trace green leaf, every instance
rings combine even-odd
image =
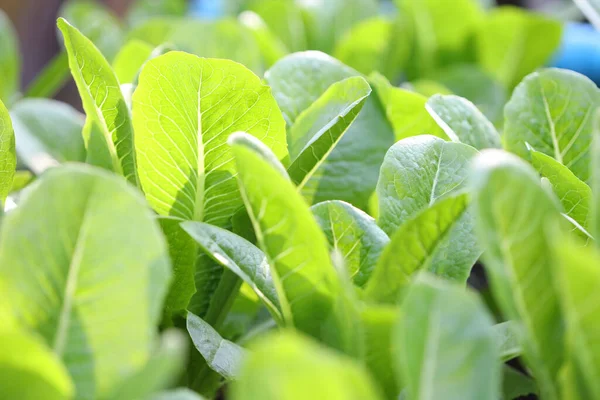
[[[65,39],[65,44],[69,57],[69,65],[79,91],[86,114],[96,125],[102,133],[112,158],[114,170],[124,175],[126,179],[135,185],[139,185],[136,170],[136,159],[133,146],[134,138],[128,108],[125,102],[115,75],[107,61],[89,39],[84,36],[75,28],[63,19],[59,19],[58,25]]]
[[[341,200],[363,209],[367,209],[368,201],[375,188],[380,166],[386,151],[394,142],[393,133],[382,108],[376,96],[370,96],[366,101],[359,115],[316,173],[320,178],[319,191],[313,196],[313,203],[329,200]],[[286,56],[265,74],[265,79],[270,86],[289,127],[293,127],[301,113],[312,105],[334,83],[360,74],[329,56],[319,52],[312,51]]]
[[[468,198],[466,194],[444,198],[406,222],[391,236],[390,243],[385,247],[366,288],[365,295],[373,301],[388,303],[396,303],[416,271],[425,270],[450,280],[465,283],[473,266],[481,254],[475,233],[473,217],[468,210]]]
[[[566,365],[571,369],[570,373],[562,376],[563,393],[561,398],[573,399],[578,398],[597,398],[600,394],[600,384],[597,379],[600,373],[600,346],[598,342],[597,320],[600,315],[599,294],[597,289],[600,284],[600,272],[597,267],[600,263],[600,255],[594,247],[586,248],[568,238],[563,238],[555,242],[554,255],[557,259],[556,269],[560,285],[560,299],[565,319]],[[572,387],[577,394],[574,398],[568,394],[568,387]]]
[[[452,93],[470,100],[489,120],[495,124],[502,123],[504,106],[507,100],[508,95],[506,90],[501,83],[494,78],[491,74],[482,70],[479,66],[471,64],[459,64],[444,69],[435,74],[435,79],[452,91]]]
[[[339,201],[328,201],[314,205],[311,210],[328,241],[330,249],[340,251],[344,259],[345,265],[354,284],[360,287],[365,285],[383,250],[389,241],[388,237],[377,225],[374,219],[362,211],[345,202]]]
[[[281,41],[270,29],[259,15],[251,11],[246,11],[239,15],[239,22],[251,32],[260,50],[265,66],[269,68],[290,52],[286,47]]]
[[[48,98],[53,96],[65,85],[69,78],[70,74],[68,56],[67,52],[63,50],[52,58],[43,69],[28,86],[25,92],[25,97],[32,98]]]
[[[600,91],[593,82],[584,76],[572,71],[556,69],[547,69],[529,75],[515,90],[510,101],[506,104],[505,115],[504,140],[506,149],[524,158],[528,158],[528,150],[526,144],[537,151],[547,154],[566,166],[582,181],[588,181],[590,174],[590,149],[593,127],[593,116],[600,103]]]
[[[465,187],[471,161],[478,152],[473,148],[461,143],[446,142],[438,138],[428,135],[422,135],[400,141],[390,148],[382,165],[377,190],[379,201],[379,216],[378,223],[387,234],[391,236],[401,225],[412,218],[420,212],[446,196],[456,193]]]
[[[461,97],[452,95],[434,95],[427,102],[425,107],[432,117],[445,132],[448,137],[457,139],[461,142],[469,145],[479,150],[486,148],[501,148],[501,143],[500,136],[491,122],[477,109],[473,103]]]
[[[437,94],[449,95],[453,93],[447,88],[443,85],[435,81],[427,79],[419,79],[411,82],[407,82],[402,85],[402,88],[406,89],[419,94],[426,97],[430,97]]]
[[[521,373],[514,369],[505,365],[503,368],[503,381],[502,385],[503,389],[503,400],[513,400],[521,398],[521,396],[536,395],[538,394],[538,389],[534,380],[530,377]]]
[[[12,187],[16,166],[15,137],[10,116],[2,101],[0,101],[0,204],[3,204]]]
[[[591,170],[590,185],[592,190],[591,217],[590,227],[592,234],[595,238],[600,238],[600,113],[597,111],[594,119],[592,144],[590,154],[591,152]],[[600,244],[600,239],[596,242]]]
[[[592,196],[592,192],[589,186],[580,180],[566,167],[551,157],[543,153],[530,149],[531,164],[538,172],[543,177],[548,179],[552,186],[552,189],[559,199],[567,215],[572,218],[583,227],[587,229],[589,225],[590,217],[590,211]]]
[[[210,368],[228,380],[235,379],[238,377],[241,364],[246,356],[245,350],[234,343],[222,338],[216,330],[200,318],[191,313],[188,313],[187,320],[187,329],[197,350],[199,351],[206,361]]]
[[[494,334],[499,345],[501,361],[507,361],[513,359],[521,355],[522,350],[519,341],[518,333],[515,324],[510,321],[494,325]]]
[[[120,400],[145,399],[150,395],[169,387],[176,381],[184,366],[187,347],[187,343],[183,334],[178,331],[173,330],[163,333],[157,347],[150,356],[145,365],[134,374],[126,379],[109,397],[110,400]]]
[[[34,176],[31,172],[24,170],[20,171],[16,171],[14,177],[12,186],[10,192],[12,193],[20,191],[23,189],[34,180]]]
[[[21,62],[17,34],[14,27],[5,12],[0,9],[0,76],[2,76],[0,83],[0,100],[6,104],[11,105],[20,89],[20,78]]]
[[[313,399],[344,400],[374,400],[382,398],[365,370],[352,360],[299,336],[289,333],[268,335],[255,343],[242,368],[239,381],[234,382],[231,389],[231,399],[236,400],[290,400]]]
[[[239,133],[230,139],[237,166],[240,189],[260,245],[268,260],[285,322],[335,348],[352,353],[360,351],[356,343],[355,316],[348,306],[345,290],[330,260],[326,240],[305,202],[291,182],[262,155],[269,150],[250,135]],[[263,151],[257,151],[255,147],[263,147]]]
[[[170,40],[169,37],[174,30],[181,21],[181,18],[171,17],[152,17],[129,30],[126,38],[128,41],[136,39],[147,43],[153,46],[159,46]]]
[[[182,388],[167,392],[163,392],[157,395],[151,397],[150,400],[205,400],[205,398],[194,392],[186,388]]]
[[[307,41],[307,34],[301,9],[297,3],[292,1],[268,0],[250,1],[249,9],[259,15],[273,33],[289,50],[293,52],[306,50],[308,48]]]
[[[21,325],[43,336],[46,343],[67,367],[77,388],[77,398],[101,398],[109,393],[119,381],[136,372],[148,360],[171,272],[164,240],[151,212],[138,192],[121,179],[100,170],[81,165],[71,165],[50,170],[28,188],[18,207],[3,219],[0,248],[0,285],[3,289],[0,308],[11,312]]]
[[[409,398],[414,399],[449,399],[497,400],[500,394],[500,367],[499,356],[492,326],[492,320],[484,306],[477,296],[461,287],[449,284],[422,274],[411,286],[403,303],[402,311],[394,336],[397,354],[397,361],[402,381],[405,382]]]
[[[480,23],[484,16],[482,8],[475,0],[457,0],[449,2],[445,0],[395,0],[401,13],[405,14],[415,30],[413,54],[411,58],[412,64],[409,70],[409,78],[414,79],[415,75],[426,76],[434,72],[436,68],[454,62],[468,59],[468,47],[470,37],[473,31]]]
[[[114,72],[120,84],[129,83],[133,83],[138,75],[140,69],[152,53],[153,47],[145,42],[136,39],[132,39],[126,43],[116,55],[112,65]]]
[[[276,319],[281,320],[282,316],[276,291],[265,255],[251,243],[239,236],[222,228],[203,223],[187,221],[182,224],[183,229],[201,246],[203,250],[222,266],[232,271],[253,289]]]
[[[395,374],[395,364],[394,355],[393,332],[398,316],[399,310],[393,307],[379,306],[369,306],[362,311],[361,315],[364,334],[365,354],[365,361],[366,365],[374,379],[376,379],[389,399],[398,399],[400,392],[400,387]]]
[[[290,177],[310,204],[318,196],[319,188],[323,180],[327,179],[323,169],[318,168],[325,163],[327,158],[338,144],[357,117],[371,92],[371,88],[362,77],[351,77],[331,85],[324,94],[298,116],[297,120],[288,132],[288,147],[290,154],[291,164],[288,170]]]
[[[126,18],[128,22],[131,26],[135,26],[148,19],[157,16],[183,16],[187,12],[188,6],[186,0],[135,0],[128,10]]]
[[[230,134],[236,131],[245,130],[263,140],[272,148],[278,159],[283,159],[287,156],[284,122],[269,89],[250,71],[241,65],[228,60],[205,59],[181,52],[170,52],[146,63],[139,78],[139,84],[133,97],[133,121],[136,133],[135,144],[141,185],[149,202],[158,214],[205,222],[219,226],[227,226],[233,214],[243,205],[235,180],[236,173],[232,154],[226,142]]]
[[[478,26],[475,37],[475,45],[478,63],[488,72],[505,85],[509,90],[515,87],[524,77],[546,64],[556,51],[561,41],[562,35],[562,26],[559,21],[515,7],[501,7],[493,10],[489,13],[484,22]]]
[[[50,167],[62,163],[71,161],[76,162],[84,162],[86,158],[86,150],[82,135],[82,131],[84,124],[84,116],[68,104],[49,99],[23,99],[15,104],[10,111],[13,119],[16,139],[16,149],[20,161],[38,175]]]
[[[427,102],[427,98],[420,94],[403,89],[394,87],[381,75],[374,73],[369,79],[381,101],[386,113],[388,119],[393,128],[396,140],[401,140],[410,137],[425,134],[431,134],[445,139],[447,136],[427,111],[425,107]]]
[[[561,218],[557,199],[542,187],[540,180],[533,168],[513,155],[497,150],[485,150],[476,159],[471,178],[478,225],[478,236],[483,247],[485,267],[490,277],[494,297],[504,315],[514,321],[523,348],[524,358],[539,384],[543,399],[558,399],[558,374],[563,362],[563,322],[554,285],[557,281],[552,267],[555,258],[552,251],[552,245],[545,235],[558,227]]]
[[[39,399],[58,400],[67,400],[73,397],[74,387],[68,372],[60,360],[46,345],[39,336],[16,330],[3,330],[0,334],[0,398],[8,399],[35,400]]]

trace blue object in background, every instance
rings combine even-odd
[[[204,19],[215,19],[223,16],[225,12],[224,7],[224,2],[221,0],[191,0],[190,5],[189,11],[190,15],[196,17]]]
[[[573,70],[587,76],[597,84],[600,84],[600,33],[592,25],[584,23],[568,23],[565,27],[560,48],[550,64],[551,66]]]

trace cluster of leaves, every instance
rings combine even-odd
[[[485,12],[477,1],[400,0],[398,15],[391,19],[377,17],[370,1],[343,2],[255,1],[239,20],[197,21],[176,16],[183,9],[170,2],[140,1],[129,16],[130,30],[92,2],[68,4],[58,23],[65,49],[32,86],[29,95],[49,94],[63,84],[65,62],[79,90],[85,115],[55,100],[24,98],[18,94],[16,53],[0,63],[7,79],[1,82],[0,122],[0,199],[13,207],[2,219],[0,247],[0,398],[39,399],[195,399],[214,396],[226,382],[232,399],[510,399],[533,392],[545,399],[592,399],[600,397],[600,350],[596,323],[600,317],[600,254],[594,238],[600,235],[600,91],[590,80],[573,72],[555,69],[534,70],[548,60],[560,36],[559,23],[509,7]],[[480,257],[492,285],[478,293],[466,285]],[[17,50],[7,20],[3,48]],[[392,85],[402,74],[413,81],[403,89]],[[36,176],[16,178],[22,164]],[[347,64],[321,51],[290,52],[310,48],[334,53]],[[172,17],[148,17],[168,11]]]

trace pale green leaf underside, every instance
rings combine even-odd
[[[192,313],[188,313],[187,320],[187,330],[191,337],[195,347],[201,354],[211,369],[218,373],[228,380],[234,379],[238,377],[240,368],[243,361],[246,356],[245,350],[234,343],[222,338],[216,330],[209,324]]]
[[[261,83],[258,77],[241,65],[229,60],[206,59],[180,52],[170,52],[146,63],[140,75],[138,87],[133,97],[133,119],[136,132],[136,147],[141,185],[150,204],[159,214],[206,222],[219,226],[227,225],[231,217],[242,205],[235,178],[236,172],[231,151],[226,142],[230,134],[237,131],[245,131],[260,139],[273,150],[278,159],[286,159],[285,124],[269,88]]]
[[[339,201],[329,201],[314,205],[311,210],[328,241],[331,249],[340,251],[351,279],[355,285],[361,287],[365,285],[383,250],[389,241],[388,237],[377,225],[374,219],[367,214],[347,203]]]
[[[585,182],[590,178],[591,146],[594,113],[600,104],[600,91],[593,82],[586,77],[575,72],[557,69],[547,69],[529,75],[515,90],[511,99],[507,104],[505,110],[504,142],[506,149],[524,158],[528,158],[527,144],[535,150],[547,154],[566,166],[580,179]]]
[[[450,280],[464,283],[470,274],[470,270],[481,254],[474,231],[474,221],[468,209],[468,197],[465,193],[456,196],[448,197],[421,212],[403,224],[391,237],[390,243],[385,247],[366,288],[366,296],[375,301],[389,303],[397,302],[402,292],[417,271],[425,270]]]
[[[563,332],[563,322],[556,291],[554,287],[556,281],[552,267],[555,260],[547,235],[552,229],[556,229],[561,218],[557,199],[542,187],[539,177],[532,167],[513,155],[499,150],[484,150],[475,161],[472,176],[478,225],[478,237],[483,248],[485,265],[490,276],[494,296],[504,315],[514,321],[522,341],[524,358],[539,383],[542,396],[549,399],[558,399],[558,374],[564,359],[562,350]]]
[[[492,123],[476,108],[474,104],[464,98],[452,95],[434,95],[426,102],[426,109],[433,118],[444,131],[446,135],[454,140],[471,146],[479,150],[486,148],[501,148],[500,136]]]
[[[67,51],[69,55],[69,65],[80,94],[86,115],[93,120],[101,131],[113,161],[114,170],[121,173],[132,183],[137,186],[139,184],[136,172],[136,162],[134,150],[134,135],[128,108],[122,95],[119,83],[111,67],[105,58],[89,39],[63,19],[59,19],[58,25],[63,34]]]
[[[430,135],[421,135],[397,142],[387,153],[382,166],[377,187],[377,193],[379,201],[379,216],[378,223],[387,234],[391,236],[403,223],[412,218],[421,211],[431,206],[437,201],[459,191],[465,187],[471,161],[477,152],[474,148],[460,143],[448,142]]]
[[[0,309],[9,310],[19,323],[41,335],[46,343],[65,364],[77,388],[77,398],[87,399],[103,397],[122,379],[144,365],[154,340],[154,329],[158,323],[171,272],[164,240],[151,212],[139,194],[121,179],[91,167],[71,165],[51,170],[29,187],[18,208],[4,218],[0,250],[0,286],[4,286]]]
[[[458,400],[495,400],[499,398],[500,390],[500,367],[498,350],[493,333],[491,317],[476,295],[459,286],[450,285],[427,276],[421,276],[410,288],[403,304],[403,309],[395,334],[399,355],[397,362],[410,399],[421,400],[437,399]]]

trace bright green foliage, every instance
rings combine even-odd
[[[410,137],[425,134],[431,134],[445,139],[448,137],[426,110],[427,97],[404,89],[392,87],[387,80],[382,76],[376,73],[370,77],[370,80],[380,98],[386,114],[394,130],[396,140],[401,140]]]
[[[315,173],[319,178],[318,191],[312,197],[313,203],[329,200],[343,200],[363,209],[367,208],[368,201],[376,185],[379,169],[386,151],[394,142],[393,131],[376,96],[372,95],[366,101],[361,112],[340,141]],[[265,79],[272,89],[274,95],[288,125],[288,130],[293,128],[302,112],[307,109],[324,94],[332,84],[360,74],[324,53],[311,51],[288,56],[281,60],[265,74]]]
[[[38,400],[42,398],[50,400],[64,400],[72,398],[74,391],[74,387],[66,369],[59,359],[43,341],[39,336],[16,330],[7,330],[3,327],[0,333],[0,398],[7,399]]]
[[[10,116],[2,101],[0,101],[0,202],[2,205],[11,189],[15,172],[16,164],[15,141],[15,137]]]
[[[232,138],[231,143],[237,165],[240,188],[260,246],[267,256],[285,322],[335,348],[354,354],[360,350],[357,345],[356,318],[337,274],[329,258],[327,242],[308,207],[288,178],[272,166],[272,162],[263,156],[268,149],[257,151],[256,147],[265,147],[248,134],[238,134]]]
[[[299,400],[304,399],[327,400],[376,400],[382,398],[365,370],[352,360],[322,347],[302,337],[288,333],[267,336],[253,345],[252,352],[245,362],[238,382],[234,382],[231,395],[234,400],[252,400],[256,399],[271,400]]]
[[[169,392],[165,392],[152,396],[150,400],[204,400],[204,398],[196,393],[188,389],[177,389]]]
[[[483,11],[477,1],[469,0],[456,0],[452,1],[440,0],[395,0],[401,12],[407,15],[414,32],[413,54],[411,58],[412,68],[408,71],[412,74],[429,75],[439,67],[452,62],[468,60],[468,41],[472,32],[479,24],[483,18]]]
[[[207,224],[189,221],[182,224],[184,230],[201,246],[203,250],[222,266],[229,269],[237,275],[253,289],[276,319],[282,321],[281,309],[266,257],[262,251],[240,236],[221,228]]]
[[[278,37],[275,36],[259,15],[251,11],[246,11],[239,15],[239,22],[252,33],[262,55],[263,60],[267,68],[272,67],[277,61],[285,56],[288,52],[288,50]]]
[[[426,270],[450,280],[465,283],[471,269],[481,253],[476,242],[472,217],[468,210],[468,199],[466,194],[444,198],[407,221],[396,230],[381,256],[369,282],[365,293],[368,298],[378,302],[396,303],[415,273],[421,270]]]
[[[434,95],[428,101],[426,105],[427,110],[445,132],[447,136],[456,140],[474,147],[479,150],[486,148],[501,148],[500,136],[493,125],[473,104],[464,98],[452,95]]]
[[[187,2],[184,0],[135,0],[128,10],[127,17],[127,21],[134,26],[154,16],[183,16],[187,10]]]
[[[187,321],[187,329],[197,350],[200,352],[210,367],[212,369],[227,379],[234,379],[238,376],[241,363],[246,355],[244,350],[236,344],[222,338],[212,326],[193,314],[188,312]]]
[[[389,239],[387,235],[379,228],[372,217],[360,210],[347,203],[339,201],[327,201],[313,206],[311,210],[327,239],[331,249],[340,251],[344,259],[345,266],[354,284],[360,287],[364,286],[368,280],[374,267]]]
[[[593,248],[586,249],[568,239],[562,238],[555,248],[555,254],[558,259],[557,266],[557,273],[561,283],[560,287],[561,303],[565,319],[566,362],[561,377],[562,399],[591,399],[600,397],[600,385],[597,378],[600,372],[600,346],[598,332],[598,317],[600,313],[598,288],[600,284],[600,254]]]
[[[515,324],[510,321],[494,325],[494,333],[497,343],[499,343],[500,357],[503,361],[511,360],[519,356],[522,351],[519,341],[518,333]]]
[[[551,57],[559,46],[562,35],[562,27],[560,22],[514,7],[502,7],[492,11],[483,23],[479,25],[475,41],[477,52],[477,59],[480,65],[509,89],[514,88],[524,77],[545,64]]]
[[[126,179],[135,185],[139,185],[136,170],[136,160],[133,147],[134,143],[133,131],[128,108],[124,100],[116,77],[107,61],[89,39],[84,36],[75,28],[63,19],[59,19],[58,26],[63,34],[67,51],[69,55],[69,65],[79,91],[87,117],[94,123],[101,133],[111,157],[114,171],[122,173]]]
[[[566,214],[573,219],[584,228],[588,227],[590,219],[590,211],[592,195],[592,191],[588,185],[580,180],[566,167],[551,157],[543,153],[531,149],[531,164],[538,172],[543,177],[548,179],[552,186],[554,192],[559,199]]]
[[[593,236],[600,239],[600,113],[596,112],[593,125],[593,136],[591,150],[591,171],[590,184],[592,191],[593,199],[591,206],[591,221],[590,226]]]
[[[189,220],[203,221],[219,226],[227,225],[232,215],[242,204],[235,180],[235,169],[231,151],[225,142],[231,133],[243,130],[259,138],[272,148],[279,159],[284,159],[286,155],[284,123],[268,87],[262,84],[258,78],[244,67],[232,61],[205,59],[180,52],[172,52],[147,62],[140,76],[138,87],[133,98],[133,118],[136,135],[135,141],[141,185],[149,202],[160,215],[167,215]]]
[[[10,105],[13,101],[20,88],[20,70],[21,62],[18,45],[17,35],[13,26],[7,15],[0,9],[0,75],[2,78],[0,81],[0,100],[6,104]]]
[[[534,380],[530,377],[506,365],[503,368],[502,386],[503,390],[502,400],[512,400],[517,399],[521,396],[538,395],[538,389]]]
[[[417,281],[411,286],[403,303],[403,308],[395,333],[397,361],[402,380],[406,385],[408,398],[416,400],[436,399],[477,400],[495,400],[499,398],[500,386],[500,367],[497,362],[498,350],[493,336],[492,321],[483,305],[475,295],[458,286],[451,285],[422,274]]]
[[[594,114],[600,103],[600,91],[593,82],[584,76],[571,71],[556,69],[547,69],[529,75],[515,90],[505,110],[504,142],[506,149],[524,158],[528,158],[527,144],[535,150],[553,157],[572,171],[580,180],[587,181],[590,177],[590,148],[592,136]]]
[[[66,103],[48,99],[25,99],[16,103],[11,110],[16,139],[16,149],[20,161],[37,174],[41,173],[49,167],[66,162],[82,162],[86,160],[86,150],[82,135],[82,131],[84,123],[84,116]]]
[[[560,216],[557,200],[541,186],[540,180],[533,168],[513,155],[497,150],[486,150],[480,154],[476,160],[472,175],[472,181],[477,212],[478,235],[483,246],[485,266],[490,276],[494,296],[504,315],[514,321],[520,337],[526,362],[538,381],[543,399],[560,399],[558,388],[558,375],[564,359],[562,315],[556,294],[555,285],[558,281],[553,269],[555,257],[552,253],[552,245],[547,238],[547,233],[558,227]],[[515,206],[518,198],[519,207]]]
[[[323,169],[319,170],[340,140],[357,117],[371,91],[370,85],[361,77],[352,77],[332,84],[321,97],[299,115],[293,126],[288,132],[288,146],[290,154],[291,164],[288,170],[291,179],[299,188],[309,203],[318,195],[319,188],[326,179]]]
[[[290,51],[300,51],[308,49],[307,38],[307,34],[301,8],[293,1],[267,0],[250,1],[249,7],[252,11],[259,15],[273,33],[283,44]]]
[[[135,80],[142,66],[150,56],[153,50],[152,46],[140,40],[132,39],[124,45],[116,56],[112,64],[114,72],[120,84],[131,83]]]
[[[160,318],[162,303],[170,277],[170,266],[164,241],[150,211],[139,194],[120,179],[100,170],[79,166],[69,166],[51,170],[31,186],[18,208],[3,219],[0,249],[0,286],[4,287],[0,314],[11,312],[20,325],[42,336],[46,344],[65,364],[75,384],[78,398],[98,398],[108,395],[122,379],[134,373],[147,362],[156,335],[154,330]]]
[[[421,135],[411,138],[405,139],[397,143],[388,151],[381,169],[377,190],[379,202],[379,216],[378,223],[388,235],[392,234],[404,223],[442,198],[464,189],[471,161],[478,152],[473,148],[460,143],[446,142],[438,138],[427,135]]]

